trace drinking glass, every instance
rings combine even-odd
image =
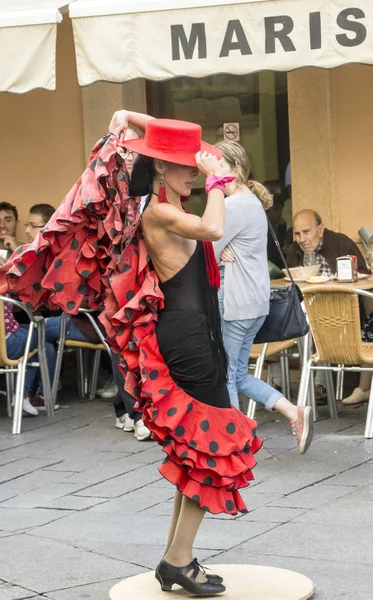
[[[303,266],[306,267],[312,266],[316,265],[316,253],[314,252],[304,252],[303,262]]]
[[[373,251],[369,250],[367,252],[366,259],[366,263],[368,268],[372,273],[373,271]]]

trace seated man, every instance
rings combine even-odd
[[[33,205],[30,209],[29,214],[25,223],[25,232],[29,243],[33,242],[41,228],[43,228],[50,219],[56,209],[52,205],[44,203]]]
[[[289,246],[287,254],[287,262],[289,267],[303,266],[304,252],[315,252],[316,256],[316,263],[321,265],[320,272],[325,272],[329,274],[334,274],[337,270],[337,258],[342,256],[353,255],[357,257],[358,269],[359,273],[369,274],[369,271],[365,261],[355,242],[344,234],[335,232],[324,227],[320,216],[315,210],[303,210],[296,214],[293,220],[293,236],[294,242]]]
[[[16,232],[18,221],[18,212],[16,207],[7,202],[0,202],[0,250],[5,251],[3,256],[0,257],[5,260],[9,258],[19,244],[16,239]]]

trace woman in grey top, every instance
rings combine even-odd
[[[312,411],[309,406],[304,408],[295,406],[278,391],[259,379],[248,373],[248,365],[252,344],[269,311],[270,284],[267,260],[267,234],[268,226],[265,211],[272,205],[272,197],[263,185],[248,179],[250,172],[250,162],[244,149],[236,142],[220,142],[216,144],[222,153],[221,163],[224,175],[235,176],[235,180],[226,185],[225,214],[225,232],[223,238],[214,243],[215,255],[220,265],[221,285],[219,299],[222,316],[224,344],[229,358],[229,374],[228,387],[231,403],[239,409],[238,391],[262,404],[269,410],[276,409],[288,419],[295,433],[300,454],[306,452],[312,439],[313,429]]]

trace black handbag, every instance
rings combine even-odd
[[[271,224],[268,219],[268,226],[275,243],[288,274],[291,284],[288,286],[271,286],[270,301],[270,310],[262,326],[258,332],[254,340],[254,344],[260,344],[272,342],[279,342],[302,337],[307,333],[309,329],[305,315],[301,305],[303,298],[301,291],[294,281],[280,246],[279,242]]]

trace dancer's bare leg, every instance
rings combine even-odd
[[[164,557],[167,562],[176,567],[182,567],[188,565],[193,559],[193,547],[194,541],[202,521],[205,514],[204,510],[200,508],[196,502],[184,496],[182,498],[180,511],[172,541]],[[197,581],[202,582],[207,580],[202,571],[197,575]]]
[[[167,544],[165,551],[165,555],[169,549],[174,538],[175,533],[180,513],[182,501],[182,494],[177,490],[176,490],[174,499],[173,510],[170,526],[169,528]]]

